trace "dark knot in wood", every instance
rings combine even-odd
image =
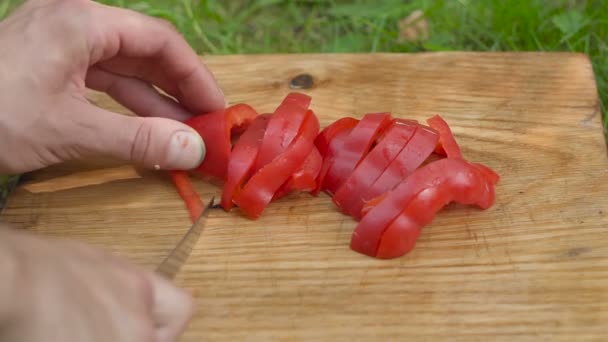
[[[307,74],[300,74],[295,77],[290,81],[289,86],[290,88],[295,89],[308,89],[313,87],[314,83],[313,77],[311,75]]]

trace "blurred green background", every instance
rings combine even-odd
[[[572,51],[585,53],[592,58],[600,93],[603,113],[606,119],[608,55],[608,0],[447,0],[355,0],[351,1],[329,0],[310,1],[280,0],[199,0],[145,0],[99,0],[103,3],[127,8],[171,21],[186,38],[197,52],[203,54],[327,52],[409,52],[458,50],[481,51]],[[5,16],[23,0],[0,0],[0,18]],[[7,194],[7,176],[0,178],[0,197]]]

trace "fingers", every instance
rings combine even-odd
[[[193,314],[194,310],[193,300],[190,294],[183,290],[175,287],[167,280],[155,274],[152,274],[154,305],[153,313],[157,326],[157,342],[173,342],[182,334]]]
[[[182,121],[187,119],[192,116],[172,99],[161,94],[148,83],[135,78],[126,77],[112,73],[96,67],[94,67],[89,70],[86,80],[87,86],[95,90],[107,93],[112,98],[140,116],[153,117],[164,117]]]
[[[75,101],[69,107],[71,120],[76,122],[76,126],[65,133],[68,146],[76,146],[80,154],[103,155],[130,161],[148,168],[189,170],[199,165],[205,157],[205,144],[199,134],[188,126],[180,122],[164,118],[145,118],[122,115],[105,110],[87,103]]]
[[[186,41],[174,28],[164,21],[143,15],[134,11],[95,4],[98,8],[95,15],[99,17],[95,22],[102,26],[99,31],[101,36],[92,38],[98,55],[93,57],[93,63],[107,64],[108,68],[114,72],[130,76],[136,76],[154,83],[168,93],[175,97],[190,111],[196,114],[218,110],[225,106],[224,95],[212,75]]]

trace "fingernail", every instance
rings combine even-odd
[[[169,168],[174,169],[190,170],[195,168],[204,160],[206,152],[205,144],[199,135],[193,132],[185,131],[177,131],[171,136],[168,150],[167,163]]]

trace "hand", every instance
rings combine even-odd
[[[176,341],[183,331],[192,314],[193,308],[191,296],[153,273],[143,270],[101,250],[69,240],[43,239],[27,233],[10,230],[0,225],[0,341],[20,341],[24,342],[47,341],[78,342],[82,341],[145,342],[163,342]]]
[[[197,133],[181,122],[190,116],[224,108],[225,100],[222,92],[211,75],[187,43],[169,23],[131,11],[107,6],[88,0],[29,0],[4,21],[0,23],[0,74],[0,173],[21,173],[69,160],[91,156],[105,156],[133,162],[144,167],[166,169],[192,169],[204,159],[205,144]],[[85,97],[86,87],[104,92],[139,116],[127,116],[104,110],[89,103]],[[161,95],[152,84],[170,96]]]

